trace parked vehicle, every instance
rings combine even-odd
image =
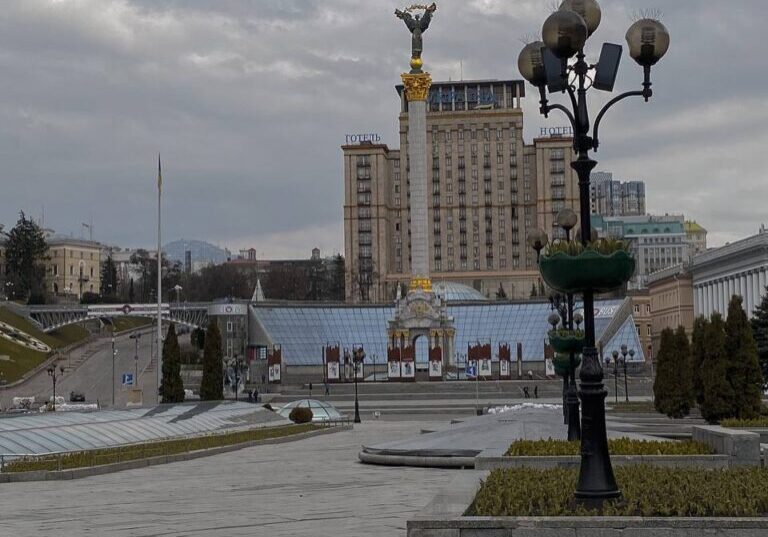
[[[81,392],[75,391],[71,391],[70,394],[70,399],[69,397],[70,402],[85,402],[85,395]]]

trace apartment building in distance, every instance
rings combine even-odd
[[[577,177],[568,164],[573,160],[572,139],[565,129],[555,129],[525,145],[523,138],[523,113],[520,105],[525,86],[518,80],[486,80],[482,81],[436,82],[431,86],[427,112],[428,173],[431,196],[428,209],[430,274],[433,281],[458,282],[472,287],[487,296],[494,296],[501,286],[509,299],[529,298],[532,285],[539,281],[534,252],[526,243],[527,233],[538,226],[554,238],[564,234],[554,223],[557,211],[568,206],[579,212]],[[346,300],[353,302],[386,302],[395,298],[399,284],[408,284],[410,273],[409,161],[407,152],[408,102],[402,87],[398,85],[400,150],[370,141],[343,145],[345,193],[344,210],[346,274]]]
[[[646,200],[645,183],[641,181],[629,181],[625,182],[614,180],[611,172],[596,171],[591,173],[590,194],[591,213],[608,217],[621,216],[640,216],[646,214]]]
[[[684,217],[680,215],[656,215],[613,217],[604,217],[600,215],[592,215],[592,225],[600,237],[620,238],[629,241],[632,254],[636,261],[635,273],[628,286],[635,289],[647,287],[649,274],[686,262],[690,256],[684,228]]]

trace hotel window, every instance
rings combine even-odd
[[[496,136],[497,140],[501,140],[503,137],[503,132],[501,128],[497,128],[496,131]]]
[[[231,333],[234,331],[233,322],[231,321],[227,321],[227,333]]]
[[[506,268],[507,264],[506,259],[504,258],[500,258],[499,263],[499,268],[504,269]]]
[[[640,312],[640,306],[639,304],[635,304],[634,307],[634,313],[639,314]]]

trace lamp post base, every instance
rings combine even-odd
[[[621,494],[614,476],[608,448],[605,415],[605,400],[607,393],[602,383],[603,374],[596,347],[584,347],[581,373],[580,396],[582,407],[581,463],[577,487],[575,493],[577,499],[589,505],[599,504],[604,500],[618,498]]]

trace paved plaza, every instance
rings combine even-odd
[[[405,521],[427,504],[437,491],[449,482],[456,471],[364,465],[356,460],[360,447],[411,436],[423,429],[434,429],[445,425],[444,421],[367,421],[353,430],[283,444],[258,446],[212,457],[70,481],[19,483],[3,485],[0,489],[0,503],[3,507],[0,534],[17,537],[52,535],[64,537],[88,535],[117,537],[134,536],[361,536],[372,537],[405,535]]]

